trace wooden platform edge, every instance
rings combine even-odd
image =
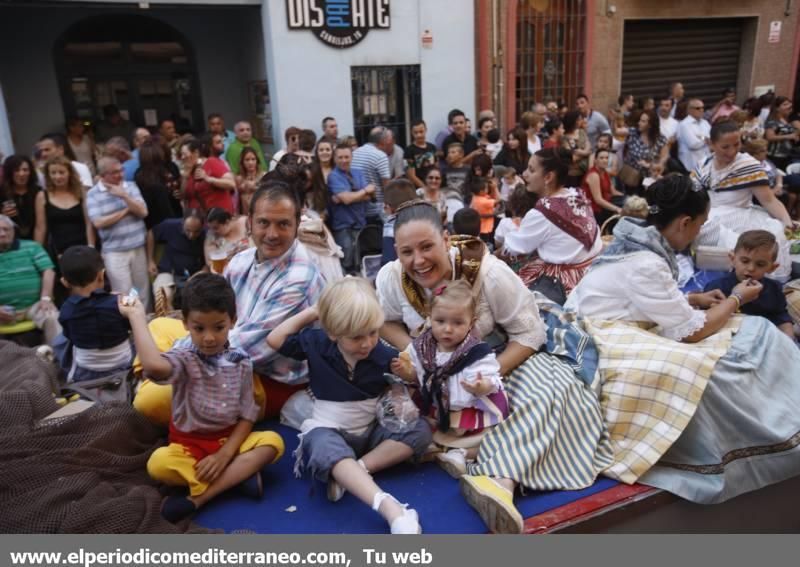
[[[523,534],[544,534],[559,531],[625,506],[651,497],[662,491],[659,489],[637,484],[635,485],[619,485],[531,517],[525,520]]]

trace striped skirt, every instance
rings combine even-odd
[[[595,395],[573,372],[568,365],[556,357],[546,353],[539,353],[531,357],[511,374],[507,387],[512,412],[505,421],[488,430],[480,446],[476,463],[469,465],[468,474],[510,478],[530,490],[580,489],[591,485],[602,471],[613,463],[613,454],[599,403]]]
[[[583,277],[590,266],[594,258],[578,264],[554,264],[548,263],[539,258],[537,258],[520,268],[518,274],[527,288],[538,279],[543,276],[547,276],[552,277],[560,282],[563,287],[566,294],[569,294],[577,285]]]

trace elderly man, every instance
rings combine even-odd
[[[62,331],[58,322],[58,312],[51,299],[55,277],[54,266],[49,256],[39,243],[33,241],[16,239],[13,220],[4,215],[0,215],[0,295],[0,338],[13,341],[28,346],[35,346],[41,343],[37,329],[43,331],[45,344],[52,344],[54,338]]]
[[[150,303],[150,297],[147,256],[145,248],[146,230],[143,219],[147,216],[148,209],[136,184],[123,180],[123,168],[118,159],[103,156],[98,163],[98,169],[100,180],[88,193],[87,198],[88,215],[91,222],[98,230],[102,247],[102,254],[106,267],[107,275],[113,291],[129,294],[132,287],[136,288],[146,308]]]
[[[383,188],[392,178],[389,159],[385,151],[381,148],[387,129],[379,125],[371,130],[366,144],[358,148],[353,152],[351,168],[362,172],[367,183],[373,185],[376,189],[372,202],[367,205],[367,224],[383,224]]]
[[[54,133],[50,133],[41,137],[37,145],[40,156],[39,161],[42,167],[49,160],[54,157],[65,155],[66,138],[60,134]],[[72,165],[79,177],[83,186],[88,190],[93,184],[92,174],[86,165],[78,161],[71,161]],[[40,186],[45,187],[44,174],[42,170],[38,170],[37,173]]]
[[[711,125],[704,118],[704,104],[702,100],[695,98],[688,100],[687,109],[687,115],[679,124],[677,136],[680,161],[690,173],[710,155],[709,141]]]
[[[226,160],[233,173],[238,176],[240,169],[240,156],[245,147],[249,147],[255,150],[259,161],[263,169],[267,170],[267,163],[265,159],[264,154],[259,142],[253,137],[251,123],[244,121],[240,121],[234,126],[234,130],[236,138],[230,145],[225,154]]]
[[[255,246],[234,256],[223,274],[236,292],[237,320],[229,335],[231,345],[243,349],[251,358],[255,375],[254,393],[261,410],[259,418],[277,416],[286,400],[294,393],[305,388],[307,377],[307,363],[285,358],[268,346],[265,338],[278,324],[317,302],[324,282],[310,253],[297,239],[301,210],[291,189],[282,184],[274,185],[267,183],[253,196],[248,224]],[[134,407],[156,423],[169,423],[171,387],[145,382],[137,395]],[[158,319],[151,324],[151,330],[161,350],[171,349],[174,339],[180,337],[177,344],[189,340],[180,322]]]

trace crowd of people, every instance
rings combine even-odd
[[[422,119],[411,123],[411,143],[401,149],[391,128],[375,125],[364,144],[340,135],[335,117],[321,120],[321,137],[309,128],[287,127],[284,147],[269,157],[243,120],[227,131],[222,115],[210,114],[204,136],[178,132],[174,120],[162,120],[156,132],[133,126],[111,105],[91,134],[81,120],[69,119],[65,132],[43,134],[31,156],[13,154],[2,161],[0,226],[0,337],[51,352],[69,382],[82,382],[135,368],[143,374],[133,407],[169,430],[169,445],[154,452],[147,467],[153,479],[189,490],[166,498],[161,514],[177,522],[232,486],[257,499],[263,491],[260,469],[282,457],[284,444],[277,433],[252,430],[255,421],[279,416],[285,407],[304,408],[295,470],[325,483],[331,502],[349,492],[384,517],[392,533],[421,533],[422,517],[379,487],[372,474],[408,459],[433,458],[461,482],[462,493],[493,531],[519,533],[524,523],[512,500],[515,490],[581,489],[601,475],[651,484],[697,502],[717,502],[800,473],[800,450],[792,440],[800,387],[790,374],[800,365],[797,270],[792,267],[791,248],[796,241],[800,176],[800,122],[789,99],[769,93],[738,106],[730,89],[710,110],[675,82],[663,98],[622,96],[606,117],[580,94],[573,109],[554,100],[537,104],[502,135],[492,110],[481,111],[473,123],[457,108],[448,113],[446,130],[433,134]],[[690,294],[682,293],[689,251],[699,244],[730,255],[731,273]],[[378,417],[381,403],[414,410],[401,428],[387,427]],[[784,455],[768,466],[756,458],[762,450]],[[702,472],[707,463],[721,463],[715,476]],[[654,364],[674,355],[675,364]]]

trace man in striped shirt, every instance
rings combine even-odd
[[[384,208],[383,188],[392,178],[388,157],[385,151],[379,147],[390,133],[386,128],[379,126],[372,129],[369,134],[368,143],[358,148],[353,152],[351,169],[360,170],[363,174],[367,184],[372,184],[376,189],[373,201],[367,205],[367,224],[383,225]]]
[[[123,169],[118,159],[105,157],[98,161],[98,172],[101,179],[88,193],[87,198],[88,215],[91,222],[98,230],[102,246],[102,253],[112,290],[127,294],[135,287],[146,309],[149,307],[149,279],[147,257],[145,246],[146,230],[143,219],[148,215],[147,207],[138,188],[135,183],[123,181]]]

